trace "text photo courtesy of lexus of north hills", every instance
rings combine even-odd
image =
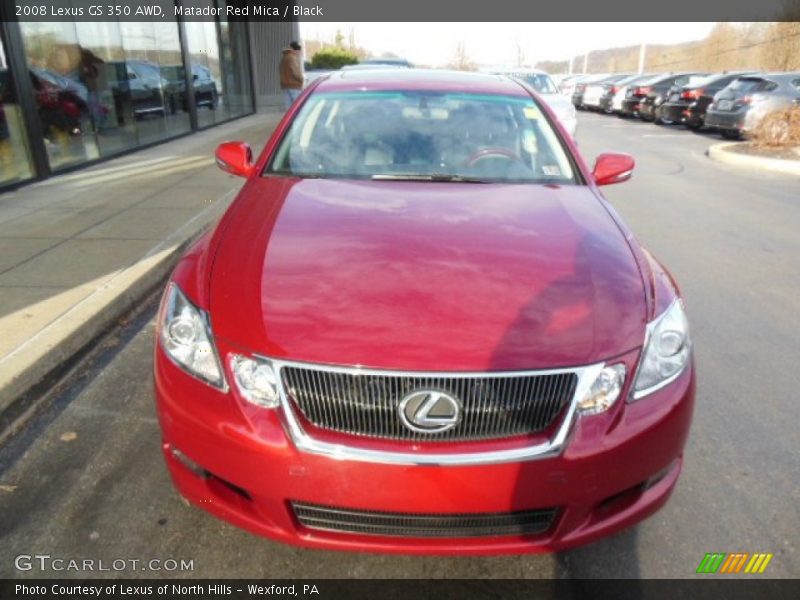
[[[800,1],[714,4],[680,0],[648,6],[629,0],[594,4],[463,3],[263,0],[1,1],[0,6],[0,598],[228,597],[418,598],[800,598],[800,401]]]

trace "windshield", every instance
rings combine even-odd
[[[511,96],[462,93],[357,91],[313,94],[303,106],[281,143],[267,173],[306,177],[447,180],[498,182],[570,183],[575,181],[571,163],[557,135],[532,98]]]
[[[747,92],[752,91],[765,81],[760,78],[737,78],[727,86],[727,91],[740,92]]]

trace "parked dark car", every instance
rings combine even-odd
[[[768,113],[795,105],[800,105],[800,72],[790,72],[788,73],[772,73],[739,77],[715,95],[713,103],[707,109],[705,120],[706,126],[716,128],[727,139],[736,139],[751,131]]]
[[[695,72],[682,72],[668,75],[659,79],[650,82],[640,90],[642,93],[638,100],[638,106],[637,113],[639,117],[646,121],[653,121],[656,117],[656,110],[665,100],[668,92],[672,86],[679,86],[690,85],[694,78],[706,77],[709,73]]]
[[[571,99],[573,105],[578,109],[584,109],[584,94],[587,86],[593,83],[601,81],[609,77],[609,74],[595,74],[593,75],[586,75],[576,82]]]
[[[619,102],[619,107],[617,111],[618,115],[622,117],[632,117],[639,116],[639,111],[641,103],[650,91],[650,85],[668,76],[662,73],[626,86],[623,99]]]
[[[169,82],[162,76],[159,65],[148,61],[138,60],[106,62],[107,75],[114,98],[115,108],[118,115],[133,113],[134,117],[139,118],[152,114],[165,114],[170,103],[170,93]]]
[[[681,123],[691,129],[698,130],[704,126],[706,110],[713,101],[715,95],[741,76],[753,74],[752,72],[730,72],[723,74],[715,74],[693,84],[680,87],[673,86],[668,94],[664,103],[659,107],[656,122],[665,124],[676,123]]]
[[[183,65],[172,65],[160,67],[161,76],[168,82],[166,91],[167,107],[170,114],[174,114],[179,109],[185,111],[189,110],[185,81],[185,71]],[[191,68],[195,102],[195,106],[205,106],[213,111],[219,102],[219,94],[216,81],[213,77],[209,69],[202,65],[192,63]]]
[[[615,107],[614,102],[620,93],[624,94],[628,87],[648,80],[653,78],[654,74],[637,74],[630,75],[612,84],[606,84],[603,95],[599,98],[599,108],[609,114],[619,110],[619,106]]]

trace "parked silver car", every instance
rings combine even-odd
[[[750,131],[770,112],[786,108],[794,104],[800,105],[800,72],[784,72],[742,76],[715,95],[713,102],[706,112],[705,126],[717,128],[727,139],[736,139]]]
[[[510,68],[506,69],[491,69],[492,73],[505,75],[519,80],[528,85],[540,95],[542,99],[555,114],[569,134],[574,138],[577,126],[577,117],[575,109],[569,99],[560,94],[558,88],[549,74],[544,71],[526,68]]]

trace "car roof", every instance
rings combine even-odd
[[[503,75],[445,70],[419,69],[376,68],[374,69],[336,71],[321,81],[315,90],[321,92],[335,92],[385,90],[424,90],[428,91],[484,93],[528,97],[529,93],[521,85],[510,78]]]
[[[710,74],[708,72],[698,71],[679,71],[681,72],[668,73],[662,74],[651,80],[652,83],[656,83],[672,78],[676,78],[684,76],[707,76]]]
[[[756,77],[767,78],[777,80],[789,80],[794,79],[800,77],[800,71],[796,71],[794,72],[776,72],[751,74],[750,77]]]
[[[631,83],[651,78],[654,75],[650,74],[632,74],[618,81],[618,83],[624,84]]]
[[[483,72],[493,74],[523,74],[550,75],[550,74],[543,70],[529,67],[515,67],[501,67],[484,70]]]
[[[615,73],[617,74],[612,74],[605,78],[600,81],[604,82],[617,82],[622,80],[632,75],[628,73]]]
[[[757,71],[730,71],[723,73],[713,73],[705,77],[703,81],[692,84],[692,87],[711,84],[720,80],[723,80],[727,78],[736,78],[745,76],[760,75],[761,73]]]

